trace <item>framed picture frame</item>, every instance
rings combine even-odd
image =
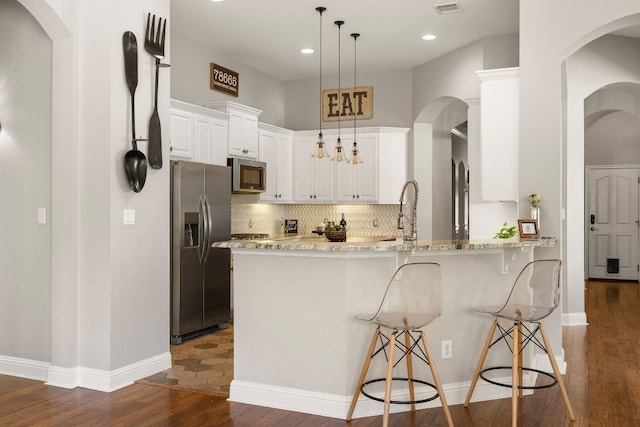
[[[537,220],[533,219],[519,219],[518,222],[519,235],[521,239],[530,239],[539,237],[539,232]]]

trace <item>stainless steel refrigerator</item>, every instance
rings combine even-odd
[[[178,344],[187,339],[218,329],[226,328],[230,319],[230,300],[231,254],[230,249],[210,247],[212,242],[230,240],[231,216],[231,167],[219,166],[183,161],[172,161],[170,170],[171,188],[171,315],[170,337],[171,344]]]

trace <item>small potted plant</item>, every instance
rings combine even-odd
[[[511,226],[510,228],[506,222],[505,222],[498,232],[494,235],[494,239],[508,239],[514,237],[516,234],[516,226]]]

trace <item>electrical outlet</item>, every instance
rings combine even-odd
[[[443,340],[441,343],[441,358],[444,359],[448,359],[452,358],[452,341],[450,340]]]
[[[379,227],[379,223],[377,218],[375,219],[373,219],[373,227]]]

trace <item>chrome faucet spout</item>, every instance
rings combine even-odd
[[[403,209],[404,195],[408,186],[411,184],[414,188],[413,206],[410,223],[411,225],[411,234],[409,234],[405,231],[403,231],[403,239],[406,241],[417,241],[417,206],[419,189],[416,181],[412,179],[407,181],[404,185],[401,192],[400,199],[400,211],[398,217],[398,229],[404,229],[404,216]]]

